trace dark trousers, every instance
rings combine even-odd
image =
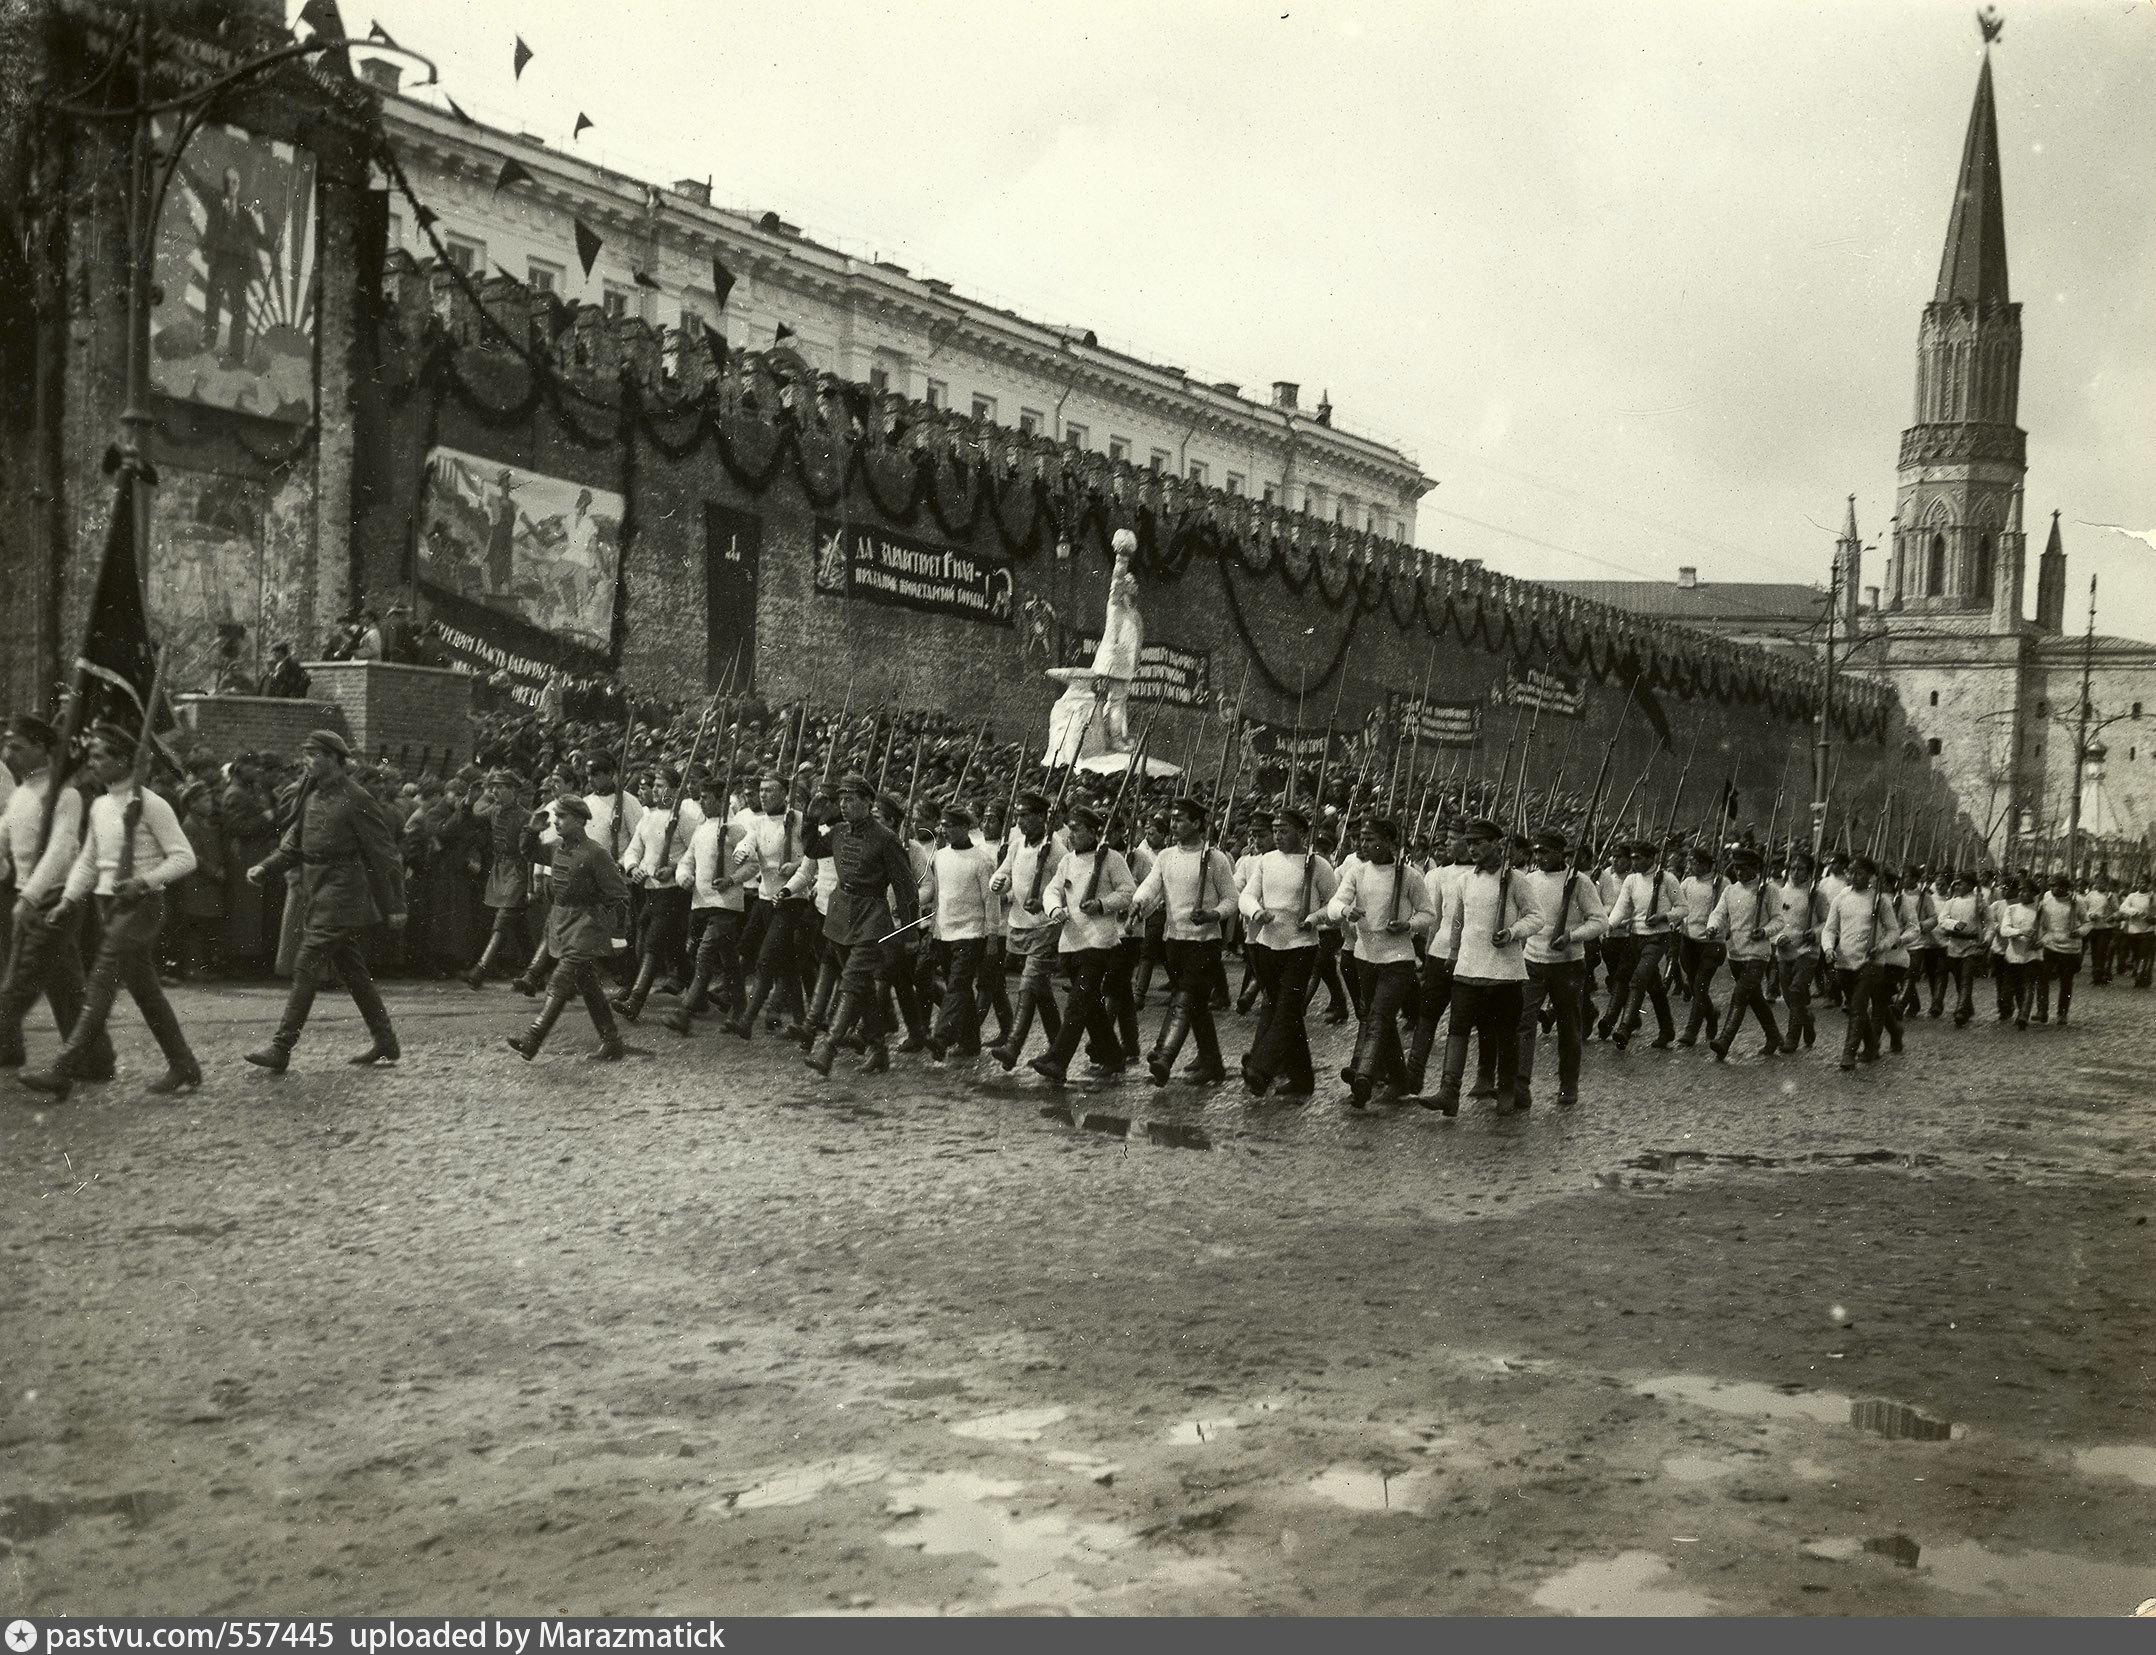
[[[689,918],[694,935],[693,955],[695,976],[717,987],[717,1003],[730,1008],[737,1004],[742,975],[741,936],[744,916],[741,911],[722,907],[693,910]]]
[[[1253,941],[1248,952],[1263,995],[1259,1023],[1244,1069],[1252,1080],[1286,1079],[1289,1091],[1313,1091],[1315,1078],[1304,1019],[1318,953],[1316,946],[1277,950]]]
[[[1007,1032],[1013,1024],[1013,1013],[1005,982],[1006,950],[1002,936],[985,938],[982,959],[975,979],[976,1014],[975,1027],[979,1027],[980,1019],[993,1012],[1000,1030]]]
[[[1879,1054],[1879,1041],[1884,1028],[1883,1009],[1879,1002],[1886,989],[1886,969],[1875,962],[1859,968],[1835,967],[1835,976],[1842,1008],[1847,1019],[1843,1056],[1845,1061],[1853,1059],[1861,1049],[1875,1059]]]
[[[1672,1041],[1676,1032],[1661,969],[1669,947],[1666,935],[1635,938],[1635,950],[1624,993],[1621,1011],[1615,1019],[1618,1033],[1628,1033],[1639,1026],[1643,1018],[1643,1000],[1651,1003],[1657,1021],[1658,1039],[1664,1042]]]
[[[1211,1071],[1223,1067],[1220,1046],[1211,1003],[1212,988],[1222,969],[1222,945],[1217,939],[1190,941],[1167,938],[1165,942],[1167,975],[1174,987],[1169,1012],[1171,1019],[1179,1013],[1187,1017],[1189,1030],[1197,1041],[1200,1065]]]
[[[654,959],[661,973],[671,973],[677,970],[687,942],[690,910],[690,892],[668,884],[645,889],[637,943],[638,960]]]
[[[1411,1004],[1417,988],[1417,965],[1412,959],[1378,964],[1359,962],[1359,974],[1363,992],[1363,1013],[1351,1070],[1372,1084],[1387,1083],[1404,1089],[1408,1076],[1397,1024],[1399,1013]]]
[[[2107,927],[2090,931],[2088,935],[2088,946],[2092,985],[2101,985],[2110,981],[2115,953],[2115,940],[2119,934],[2116,929]]]
[[[943,963],[945,983],[942,999],[931,1036],[932,1040],[962,1049],[977,1049],[980,1044],[980,1009],[976,998],[977,976],[986,951],[985,937],[936,942],[934,951]]]
[[[126,987],[171,1068],[192,1070],[194,1057],[160,984],[155,961],[156,942],[164,917],[164,895],[154,892],[129,902],[106,896],[96,898],[101,929],[97,952],[86,980],[82,1007],[55,1070],[71,1077],[96,1073],[97,1052],[110,1050],[105,1038],[107,1020],[120,988]]]
[[[1814,1026],[1810,1004],[1814,988],[1822,969],[1818,956],[1808,953],[1781,958],[1778,962],[1782,985],[1782,996],[1790,1015],[1789,1037],[1784,1043],[1793,1049],[1800,1034],[1808,1034]]]
[[[1141,935],[1125,935],[1116,946],[1114,962],[1108,975],[1105,992],[1118,1031],[1122,1061],[1128,1062],[1138,1054],[1140,1037],[1134,989],[1134,978],[1145,948],[1145,938]]]
[[[1305,990],[1306,1003],[1316,984],[1322,983],[1329,995],[1325,1015],[1331,1016],[1336,1012],[1345,1015],[1353,1009],[1347,986],[1341,970],[1342,936],[1337,930],[1323,930],[1318,933],[1317,953],[1311,987]]]
[[[2069,1015],[2074,983],[2081,961],[2081,954],[2045,949],[2041,955],[2038,979],[2039,1009],[2047,1012],[2052,986],[2056,984],[2058,1018],[2063,1022]]]
[[[1552,1009],[1558,1044],[1559,1094],[1566,1100],[1577,1099],[1585,1017],[1586,966],[1584,961],[1537,962],[1527,961],[1528,978],[1521,999],[1516,1061],[1518,1082],[1523,1086],[1532,1082],[1540,1012],[1545,1003]]]
[[[1735,979],[1727,1017],[1719,1037],[1721,1050],[1726,1052],[1734,1042],[1745,1014],[1748,1010],[1757,1021],[1770,1049],[1780,1045],[1781,1038],[1766,989],[1767,979],[1773,962],[1765,957],[1732,962]]]
[[[1098,1062],[1111,1065],[1126,1061],[1115,1018],[1104,991],[1115,966],[1117,948],[1073,950],[1060,956],[1067,965],[1071,985],[1060,1028],[1046,1055],[1059,1071],[1068,1068],[1083,1039]]]
[[[756,975],[770,986],[771,1002],[774,1010],[800,1022],[804,1012],[803,980],[814,973],[813,943],[821,917],[807,899],[790,899],[785,903],[757,901],[759,912],[750,917],[750,933],[754,941]]]
[[[50,1007],[58,1033],[64,1041],[80,1016],[85,996],[85,983],[80,950],[82,919],[78,912],[56,926],[40,911],[17,921],[4,977],[0,977],[0,1053],[14,1064],[23,1061],[22,1024],[30,1006],[41,993]],[[86,1055],[85,1075],[110,1075],[115,1061],[109,1037],[101,1028]]]
[[[1957,957],[1950,955],[1945,956],[1946,977],[1953,989],[1956,999],[1954,1019],[1957,1024],[1965,1025],[1975,1015],[1974,986],[1979,970],[1987,963],[1985,954],[1973,953]]]
[[[310,926],[297,954],[285,1012],[271,1044],[288,1053],[296,1046],[319,988],[332,981],[342,980],[371,1035],[384,1042],[394,1043],[390,1017],[371,976],[365,954],[366,932],[358,927],[319,931]]]
[[[1496,1053],[1495,1084],[1499,1100],[1514,1095],[1520,1074],[1520,1032],[1524,1019],[1525,984],[1518,981],[1468,981],[1453,977],[1449,1040],[1460,1043],[1471,1030],[1477,1035],[1479,1050]]]
[[[1617,1028],[1629,985],[1632,969],[1638,953],[1638,940],[1630,935],[1606,938],[1601,945],[1609,1003],[1597,1030],[1603,1038],[1608,1038]]]
[[[619,1031],[606,995],[599,962],[589,958],[559,958],[548,981],[549,997],[565,1001],[581,998],[595,1029],[602,1041],[611,1043],[619,1038]]]
[[[2156,968],[2156,932],[2143,933],[2125,933],[2125,945],[2137,988],[2150,988],[2152,979],[2152,968]]]

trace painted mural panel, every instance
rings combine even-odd
[[[151,379],[156,389],[169,396],[302,426],[313,418],[315,403],[315,160],[310,151],[225,126],[205,125],[190,140],[160,212],[155,263],[156,302],[151,315]],[[159,142],[170,145],[175,131],[168,120],[159,124]]]
[[[482,659],[524,681],[551,669],[589,672],[607,656],[613,628],[623,504],[618,494],[513,467],[446,447],[430,452],[418,552],[419,589],[433,619],[475,641],[474,665]]]
[[[266,615],[275,626],[297,603],[264,554],[268,493],[259,479],[166,467],[156,490],[148,587],[149,608],[156,633],[167,649],[166,676],[173,693],[208,692],[223,687],[248,692],[267,642],[262,636]]]

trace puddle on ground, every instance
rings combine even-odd
[[[1584,1561],[1547,1579],[1530,1600],[1538,1606],[1579,1616],[1606,1617],[1656,1616],[1665,1617],[1691,1617],[1712,1614],[1717,1606],[1706,1595],[1667,1584],[1673,1575],[1668,1561],[1648,1551],[1628,1551],[1610,1559]]]
[[[2148,1596],[2150,1574],[2146,1567],[2098,1563],[2064,1554],[2031,1552],[2008,1556],[1992,1553],[1972,1540],[1927,1549],[1919,1573],[1940,1589],[1958,1595],[1998,1598],[1997,1612],[2082,1616],[2131,1616],[2137,1603]]]
[[[1680,1456],[1662,1460],[1661,1470],[1664,1475],[1681,1482],[1702,1483],[1735,1473],[1740,1467],[1734,1462],[1697,1456]]]
[[[1112,1483],[1115,1474],[1122,1469],[1121,1463],[1105,1461],[1087,1453],[1067,1450],[1051,1450],[1044,1456],[1051,1462],[1078,1472],[1105,1486]]]
[[[1848,1561],[1863,1555],[1865,1548],[1864,1542],[1854,1537],[1829,1537],[1799,1543],[1800,1555],[1816,1559],[1831,1561]]]
[[[925,1556],[976,1555],[993,1571],[987,1602],[998,1610],[1037,1605],[1068,1608],[1101,1590],[1071,1574],[1069,1566],[1097,1566],[1113,1562],[1112,1554],[1130,1542],[1129,1532],[1110,1524],[1077,1522],[1053,1513],[1027,1519],[1013,1515],[1005,1505],[1023,1485],[960,1472],[930,1474],[894,1492],[887,1511],[904,1521],[884,1534],[886,1545],[917,1550]]]
[[[1895,1534],[1881,1537],[1868,1537],[1862,1542],[1864,1552],[1886,1558],[1901,1568],[1915,1569],[1920,1562],[1921,1550],[1919,1543],[1906,1535]]]
[[[50,1500],[24,1495],[0,1496],[0,1537],[10,1541],[38,1539],[50,1534],[70,1519],[119,1516],[138,1528],[173,1508],[178,1502],[177,1496],[157,1491],[136,1491],[101,1495],[64,1495]]]
[[[704,1509],[716,1512],[734,1512],[805,1504],[829,1489],[857,1486],[883,1478],[888,1468],[884,1461],[873,1456],[857,1455],[771,1473],[745,1488],[727,1493]]]
[[[2078,1450],[2074,1456],[2076,1470],[2084,1475],[2122,1477],[2145,1486],[2156,1486],[2156,1448],[2137,1445],[2111,1445]]]
[[[1419,1512],[1428,1496],[1434,1473],[1424,1469],[1390,1473],[1359,1466],[1337,1464],[1305,1484],[1310,1493],[1356,1511],[1410,1513]]]
[[[999,1413],[953,1424],[949,1427],[953,1434],[981,1440],[1020,1443],[1037,1441],[1046,1428],[1068,1417],[1069,1409],[1063,1406],[1050,1406],[1040,1408]]]
[[[1803,1418],[1831,1424],[1847,1424],[1850,1419],[1851,1400],[1846,1395],[1805,1389],[1788,1390],[1756,1382],[1731,1382],[1700,1375],[1670,1375],[1638,1382],[1633,1388],[1635,1394],[1702,1405],[1724,1412],[1780,1418]]]
[[[1895,1439],[1930,1441],[1944,1441],[1953,1438],[1955,1428],[1948,1422],[1936,1419],[1907,1404],[1879,1399],[1867,1399],[1851,1403],[1848,1418],[1850,1426]]]

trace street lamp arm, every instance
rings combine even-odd
[[[176,97],[153,103],[115,106],[86,105],[70,100],[53,99],[47,107],[85,119],[131,119],[186,109],[215,99],[228,89],[281,62],[341,48],[356,48],[375,53],[394,53],[424,64],[430,71],[425,85],[435,84],[439,78],[437,65],[423,54],[406,47],[389,45],[377,39],[342,37],[317,37],[255,58],[207,84]]]

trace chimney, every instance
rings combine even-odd
[[[1291,412],[1296,410],[1299,390],[1298,382],[1276,381],[1272,383],[1272,407]]]
[[[1677,573],[1677,587],[1681,590],[1691,590],[1697,587],[1698,583],[1696,566],[1680,566]]]
[[[402,65],[384,59],[362,59],[358,65],[360,75],[369,85],[386,94],[395,95],[400,92]]]
[[[1875,585],[1863,587],[1865,598],[1864,607],[1866,611],[1875,614],[1879,613],[1880,605],[1879,601],[1881,588]]]
[[[709,180],[681,179],[674,182],[673,189],[675,193],[701,206],[708,207],[711,203],[711,185]]]

